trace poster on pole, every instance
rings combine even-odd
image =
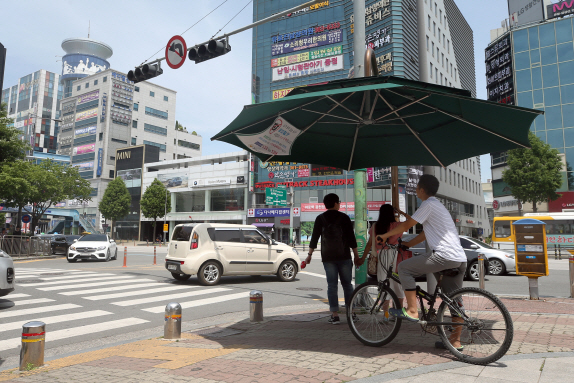
[[[237,136],[242,143],[253,151],[260,153],[276,156],[289,155],[291,151],[291,148],[295,140],[301,132],[282,117],[278,117],[269,128],[262,132],[250,135],[243,135],[237,134]]]
[[[423,166],[409,166],[407,171],[408,175],[408,179],[406,185],[406,194],[412,195],[416,195],[416,191],[417,187],[420,177],[423,173]]]

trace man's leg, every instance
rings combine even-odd
[[[342,261],[336,262],[338,266],[338,271],[342,287],[344,291],[344,294],[346,309],[349,310],[353,291],[354,290],[352,282],[352,275],[353,261],[350,259]]]
[[[338,298],[338,267],[336,262],[322,262],[326,273],[326,277],[328,285],[327,293],[329,304],[329,308],[335,318],[338,316],[339,307]]]
[[[447,294],[463,287],[463,282],[467,264],[466,262],[460,264],[459,268],[459,274],[453,277],[443,276],[441,283],[441,287],[444,293]],[[453,326],[453,330],[449,337],[449,340],[452,346],[456,348],[460,348],[461,346],[460,339],[463,326]],[[465,321],[451,310],[451,315],[453,322],[463,323]],[[460,301],[456,302],[462,307],[463,303],[461,299]]]

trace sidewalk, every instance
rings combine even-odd
[[[356,340],[345,323],[335,326],[325,323],[329,313],[323,309],[270,316],[261,324],[250,324],[246,311],[235,315],[225,314],[227,319],[235,317],[234,321],[182,333],[182,339],[178,341],[162,340],[159,332],[156,338],[135,341],[47,361],[44,367],[21,373],[14,369],[0,372],[0,381],[21,382],[169,382],[231,383],[274,382],[336,383],[341,382],[369,383],[380,382],[523,382],[570,381],[574,375],[574,299],[551,298],[546,301],[527,301],[516,298],[503,298],[504,303],[512,313],[514,324],[514,341],[507,355],[495,364],[486,367],[470,365],[455,361],[449,353],[434,348],[435,336],[421,334],[419,325],[403,324],[400,333],[391,344],[380,348],[366,347]],[[217,324],[217,319],[206,318],[205,323]]]

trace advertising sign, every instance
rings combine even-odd
[[[84,111],[80,112],[76,114],[76,122],[84,120],[89,118],[96,117],[98,113],[98,108],[94,108]]]
[[[275,67],[298,63],[307,61],[311,60],[315,60],[319,59],[343,54],[342,49],[343,45],[336,45],[315,50],[308,52],[304,52],[296,54],[273,59],[271,61],[271,67]]]
[[[272,99],[274,100],[279,99],[284,97],[288,94],[294,89],[296,88],[292,87],[290,88],[288,88],[276,90],[272,91]]]
[[[109,69],[110,65],[108,61],[90,55],[80,54],[72,53],[74,54],[69,54],[62,57],[62,78],[74,77],[73,78],[89,76],[105,70]]]
[[[118,169],[116,177],[121,178],[125,181],[124,182],[128,188],[135,187],[141,187],[142,169],[140,168],[135,168],[137,169],[119,170]]]
[[[543,4],[543,0],[508,0],[508,14],[511,15],[517,13],[518,26],[540,21],[544,20]]]
[[[60,129],[63,131],[70,130],[74,125],[75,115],[73,114],[69,114],[71,115],[63,116],[61,119],[62,121],[60,125]]]
[[[221,178],[217,179],[207,179],[193,180],[191,183],[191,187],[210,187],[214,186],[227,185],[231,184],[231,178]]]
[[[423,166],[409,166],[407,169],[408,176],[408,180],[406,184],[406,194],[412,195],[416,195],[416,191],[418,183],[420,178],[423,174]]]
[[[570,0],[564,0],[566,1],[561,1],[555,4],[551,4],[547,5],[547,18],[550,19],[569,15],[574,14],[574,1]],[[520,19],[519,17],[519,21],[523,21]],[[543,1],[539,1],[540,3]],[[532,2],[535,3],[535,1]]]
[[[96,172],[97,176],[101,176],[102,171],[103,157],[103,148],[99,148],[101,149],[98,149],[97,167],[97,171]]]
[[[260,153],[272,155],[286,155],[290,154],[293,143],[301,131],[292,125],[282,117],[278,117],[268,129],[259,133],[251,135],[236,135],[242,143],[253,151]]]
[[[342,175],[344,174],[342,169],[341,169],[319,165],[313,165],[312,163],[311,168],[311,176],[325,176],[338,175]]]
[[[95,152],[95,143],[91,143],[93,144],[89,144],[78,146],[73,148],[73,155],[76,155],[88,153]]]
[[[78,138],[96,134],[97,127],[95,125],[93,126],[87,127],[75,130],[75,138]]]
[[[266,162],[264,163],[260,161],[260,167],[268,171],[267,175],[271,179],[284,179],[305,177],[309,177],[310,173],[308,164],[301,164],[294,162]]]
[[[107,95],[105,92],[102,97],[102,109],[101,113],[100,122],[104,122],[105,121],[107,105]]]
[[[254,216],[257,217],[289,217],[290,215],[290,209],[288,208],[266,208],[262,209],[254,209]]]
[[[97,90],[92,92],[84,94],[85,95],[78,96],[77,101],[78,104],[81,104],[95,100],[99,98],[99,90]]]
[[[367,176],[367,182],[374,182],[374,168],[367,168],[366,174]]]
[[[548,208],[549,212],[563,212],[563,209],[574,209],[574,192],[562,192],[558,194],[559,198],[553,201],[549,200],[548,203]]]
[[[336,30],[333,30],[323,33],[298,39],[272,45],[272,56],[275,56],[304,50],[321,46],[341,43],[343,40],[343,34],[341,28]]]
[[[375,50],[384,46],[391,43],[392,39],[390,34],[391,28],[386,26],[385,28],[381,28],[370,33],[366,37],[366,47]]]
[[[344,69],[343,55],[342,55],[321,59],[303,63],[279,67],[272,69],[272,81],[276,81],[305,76],[312,75],[319,73],[340,70]]]
[[[513,95],[512,56],[510,38],[510,34],[507,35],[495,43],[488,46],[485,51],[485,57],[487,81],[487,99],[491,101],[509,104],[514,104]]]
[[[79,171],[83,171],[92,170],[94,166],[94,161],[89,161],[91,162],[78,163],[74,163],[73,165],[79,168]]]
[[[275,45],[275,43],[279,43],[283,41],[287,41],[291,40],[298,39],[305,36],[309,36],[330,30],[339,29],[341,25],[338,21],[334,23],[326,24],[321,26],[311,27],[289,33],[272,36],[272,41]]]
[[[275,187],[279,185],[283,185],[287,187],[301,188],[312,187],[337,186],[352,185],[354,184],[354,178],[343,179],[320,180],[314,181],[285,182],[260,182],[255,184],[255,189],[263,189],[271,187],[271,188]]]
[[[157,179],[167,188],[186,188],[189,186],[188,179],[188,173],[177,173],[175,174],[158,174]]]
[[[69,103],[62,105],[61,109],[61,113],[64,114],[70,113],[74,111],[75,105],[75,104],[76,103],[72,102],[70,103]]]
[[[301,212],[312,212],[327,211],[323,203],[301,203]],[[367,203],[367,209],[370,211],[378,211],[382,205],[386,204],[390,204],[390,202],[382,201],[371,201]],[[354,202],[349,202],[345,203],[342,201],[340,211],[354,211],[355,207]]]

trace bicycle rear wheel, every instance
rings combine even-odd
[[[485,365],[493,362],[505,355],[511,345],[513,338],[513,324],[510,314],[504,305],[495,295],[482,289],[471,287],[465,287],[452,292],[447,296],[454,301],[461,313],[465,313],[468,318],[464,320],[466,326],[449,326],[443,325],[437,326],[439,334],[445,346],[455,357],[464,362],[480,365]],[[437,322],[452,322],[452,313],[457,311],[457,307],[453,310],[443,301],[439,307],[437,317]],[[461,330],[460,342],[463,347],[462,351],[457,350],[451,343],[450,338],[457,330]]]
[[[382,309],[384,300],[391,300],[394,307],[401,307],[400,302],[395,293],[389,288],[381,287],[380,291],[376,281],[369,281],[356,287],[353,293],[350,306],[347,310],[347,321],[353,335],[365,345],[375,347],[383,346],[393,340],[399,331],[402,319],[392,317]]]

